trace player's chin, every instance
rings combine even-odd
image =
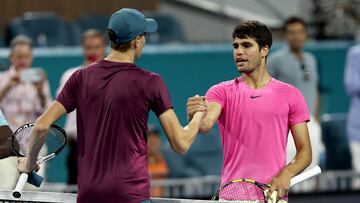
[[[238,71],[240,72],[245,70],[245,67],[240,65],[236,65]]]
[[[237,66],[237,70],[241,73],[247,73],[251,72],[251,69],[247,67],[243,66]]]

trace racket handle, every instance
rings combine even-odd
[[[296,176],[291,179],[290,187],[299,183],[314,176],[319,175],[321,172],[321,168],[318,166],[316,166]]]
[[[276,203],[277,201],[277,191],[273,191],[273,193],[271,195],[269,201],[268,199],[268,203]]]
[[[43,182],[44,178],[36,173],[35,171],[32,171],[28,176],[27,182],[30,184],[31,184],[37,187],[40,187],[41,183]]]
[[[22,173],[20,176],[20,177],[13,192],[13,196],[16,198],[20,198],[25,184],[26,183],[28,178],[28,174],[26,173]]]

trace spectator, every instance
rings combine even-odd
[[[347,119],[347,133],[349,141],[351,153],[352,153],[352,160],[353,168],[358,172],[360,172],[360,121],[359,117],[360,113],[360,45],[356,45],[349,50],[347,56],[345,72],[345,87],[347,92],[351,99],[350,107]],[[360,181],[358,181],[357,186],[360,187]]]
[[[105,55],[105,51],[106,43],[104,34],[97,30],[93,29],[89,29],[83,33],[82,40],[83,53],[84,57],[84,61],[81,65],[71,68],[64,72],[61,78],[59,87],[57,93],[59,94],[67,81],[72,74],[79,69],[83,68],[92,63],[99,60],[103,59]],[[67,158],[68,176],[68,184],[77,184],[77,142],[76,111],[75,111],[67,115],[65,126],[65,131],[67,132],[68,138],[69,153]]]
[[[286,83],[293,85],[301,91],[304,96],[312,118],[308,125],[309,126],[310,138],[312,146],[313,158],[312,164],[310,166],[318,165],[320,161],[320,154],[323,148],[321,140],[321,130],[319,122],[319,105],[320,103],[318,87],[318,76],[317,63],[315,57],[310,53],[303,51],[307,36],[307,24],[303,19],[296,17],[291,17],[285,21],[283,28],[284,35],[287,42],[287,46],[276,52],[269,58],[268,65],[268,69],[271,75],[275,78]],[[289,138],[287,146],[287,162],[290,162],[296,154],[296,150],[292,136],[288,136]]]
[[[47,80],[44,71],[41,77],[37,82],[24,82],[20,81],[20,72],[28,69],[31,67],[33,58],[32,53],[32,42],[27,36],[18,36],[13,39],[10,46],[10,55],[9,60],[11,64],[8,70],[0,73],[0,105],[3,110],[4,115],[13,131],[22,125],[29,122],[35,121],[38,116],[51,104],[51,100],[49,84]]]
[[[158,180],[162,179],[167,178],[168,174],[168,169],[167,164],[161,151],[161,146],[162,142],[160,138],[159,130],[154,126],[150,126],[148,131],[147,133],[148,143],[147,141],[148,149],[148,169],[150,177],[153,180]],[[158,187],[151,187],[150,194],[150,195],[155,197],[159,197],[163,196],[163,192],[162,188]]]
[[[360,0],[313,0],[312,25],[314,26],[317,39],[355,39],[360,40],[360,11]]]
[[[10,65],[9,69],[0,73],[0,106],[2,109],[5,117],[12,131],[14,131],[19,127],[24,124],[35,121],[36,119],[51,103],[50,88],[44,72],[41,72],[41,76],[36,82],[22,81],[20,79],[21,71],[29,70],[32,64],[33,57],[32,54],[32,42],[27,36],[17,36],[11,41],[10,48],[10,58],[9,56]],[[1,180],[2,184],[2,189],[14,189],[16,183],[20,174],[16,171],[17,163],[17,157],[11,156],[0,161],[0,173],[0,177],[6,177],[6,180]],[[39,173],[44,176],[45,168],[43,164]]]

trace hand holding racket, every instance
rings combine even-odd
[[[249,202],[267,202],[266,194],[272,186],[267,184],[260,183],[256,181],[247,179],[238,179],[229,182],[220,187],[218,191],[216,192],[212,198],[212,200],[223,200]],[[302,173],[292,178],[290,183],[290,187],[321,173],[321,170],[319,166],[315,166],[309,170]],[[276,202],[276,198],[277,194],[275,190],[275,192],[271,194],[271,198],[270,199],[272,203]]]
[[[290,187],[291,175],[286,173],[286,171],[282,171],[274,177],[272,179],[269,184],[271,186],[268,190],[266,195],[266,199],[270,199],[272,198],[270,197],[275,195],[272,193],[276,192],[276,197],[279,198],[279,199],[284,197],[288,192]]]
[[[37,164],[40,164],[53,158],[62,151],[66,143],[66,134],[64,130],[58,126],[53,124],[49,129],[46,136],[44,145],[41,148],[38,154],[37,160]],[[27,157],[29,152],[28,151],[31,134],[32,129],[36,123],[29,123],[18,128],[15,132],[12,139],[12,144],[14,151],[18,157]],[[21,198],[21,193],[26,182],[28,182],[38,187],[41,185],[43,178],[35,173],[35,171],[31,171],[30,173],[21,173],[20,177],[15,188],[13,192],[13,196],[17,198]],[[21,171],[27,171],[25,166],[26,162],[22,161],[19,167]]]

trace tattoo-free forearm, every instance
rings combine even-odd
[[[193,117],[189,124],[180,130],[182,131],[175,136],[176,138],[176,151],[182,154],[186,153],[195,139],[198,132],[199,132],[199,128],[201,123],[201,118],[202,120],[203,113],[196,113]]]
[[[37,124],[35,124],[35,125],[31,132],[31,135],[29,143],[28,153],[27,158],[28,156],[27,167],[28,168],[35,169],[36,167],[37,158],[40,150],[44,144],[46,137],[46,135],[48,131],[48,127],[41,127]]]
[[[312,154],[311,147],[303,146],[300,148],[299,148],[297,153],[295,157],[281,172],[285,172],[289,173],[292,178],[301,172],[311,164],[312,160]]]
[[[199,133],[204,134],[205,134],[210,131],[213,125],[211,121],[212,120],[210,120],[206,118],[205,118],[201,120],[200,128],[199,129]]]
[[[220,116],[222,109],[221,105],[215,102],[211,102],[210,104],[209,102],[209,108],[207,112],[205,117],[202,120],[201,125],[199,131],[200,133],[204,134],[210,131],[215,124],[218,120]]]

